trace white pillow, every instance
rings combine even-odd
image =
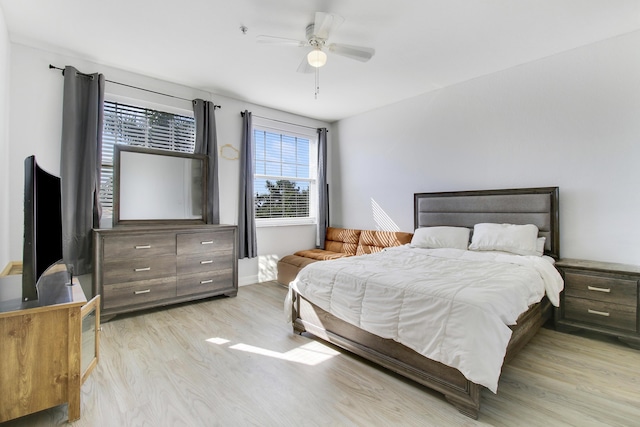
[[[479,251],[501,251],[508,252],[520,255],[541,255],[538,250],[539,246],[538,241],[538,227],[532,224],[523,225],[505,224],[481,223],[475,225],[472,240],[469,249]]]
[[[546,238],[544,237],[538,237],[537,242],[536,254],[534,255],[542,256],[544,253],[545,248],[545,244]]]
[[[453,248],[466,250],[469,243],[469,239],[470,229],[462,227],[457,227],[439,226],[437,227],[424,227],[416,229],[411,241],[411,246],[414,247],[430,249],[443,248]]]

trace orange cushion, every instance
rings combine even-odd
[[[357,248],[356,255],[360,255],[378,252],[382,251],[384,248],[403,245],[411,242],[413,235],[412,233],[402,232],[383,231],[371,230],[362,230]]]
[[[328,227],[327,230],[325,242],[325,250],[337,253],[343,253],[349,255],[355,255],[357,251],[357,246],[360,238],[361,230],[330,227]]]
[[[294,254],[295,255],[316,260],[328,260],[351,256],[347,254],[325,250],[319,249],[311,249],[309,250],[305,250],[299,251]]]

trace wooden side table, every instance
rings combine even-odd
[[[47,301],[42,292],[38,300],[23,302],[21,298],[22,292],[22,279],[20,275],[0,277],[0,373],[0,423],[38,411],[66,403],[68,404],[68,418],[70,422],[80,418],[80,387],[98,361],[99,335],[99,295],[88,302],[77,279],[70,286],[54,276],[49,295],[57,296]],[[43,286],[48,286],[46,270],[42,277]]]

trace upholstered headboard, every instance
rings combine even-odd
[[[478,223],[534,224],[538,227],[540,236],[546,237],[545,246],[545,254],[559,259],[559,211],[558,207],[559,193],[558,187],[535,188],[490,190],[450,192],[420,193],[414,194],[414,220],[415,228],[431,226],[459,226],[471,228]]]

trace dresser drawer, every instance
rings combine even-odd
[[[177,254],[180,255],[202,253],[221,250],[226,251],[232,251],[234,247],[234,230],[224,230],[220,231],[199,233],[181,233],[177,235]]]
[[[633,332],[637,332],[637,319],[636,306],[624,305],[573,297],[566,295],[564,299],[564,314],[566,319],[593,324],[609,328],[613,328],[625,330]]]
[[[104,310],[115,309],[130,306],[135,306],[147,304],[162,300],[176,297],[176,280],[174,276],[134,282],[105,285],[103,288],[103,306]]]
[[[225,289],[234,290],[233,273],[233,269],[231,268],[202,273],[185,275],[178,276],[177,283],[177,295],[179,296],[219,291]]]
[[[116,236],[104,239],[104,259],[108,260],[113,259],[122,259],[146,257],[153,257],[169,255],[176,255],[176,241],[174,233],[159,233],[157,234],[137,234]]]
[[[216,252],[178,256],[178,261],[177,272],[179,275],[196,273],[202,272],[215,271],[222,269],[231,269],[233,266],[233,251],[214,251]]]
[[[575,297],[583,298],[624,305],[636,306],[637,302],[637,293],[638,285],[637,280],[624,278],[619,276],[612,276],[589,274],[567,270],[564,275],[565,285],[565,295]]]
[[[103,272],[103,281],[104,285],[115,283],[132,282],[176,275],[176,257],[175,256],[165,256],[150,258],[136,258],[116,260],[110,260],[104,263]]]

